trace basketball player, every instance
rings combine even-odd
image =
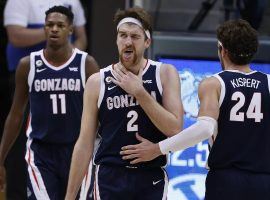
[[[157,144],[153,144],[149,141],[139,136],[141,143],[137,145],[126,146],[121,153],[124,159],[132,159],[131,163],[135,164],[153,159],[158,156],[190,147],[205,139],[209,138],[210,148],[211,146],[208,162],[209,170],[206,181],[206,200],[252,200],[256,199],[265,200],[270,200],[270,102],[270,75],[251,70],[250,63],[258,47],[258,43],[257,32],[244,20],[227,21],[217,29],[218,47],[218,53],[223,71],[202,81],[199,87],[200,108],[197,122],[193,125],[176,135]]]
[[[135,135],[138,131],[145,137],[154,142],[160,141],[168,136],[172,136],[180,130],[182,126],[182,117],[183,111],[180,96],[180,85],[178,72],[173,66],[157,62],[144,58],[144,53],[151,43],[151,34],[150,17],[146,11],[140,8],[131,8],[127,10],[119,10],[115,15],[114,20],[117,26],[117,45],[119,53],[119,62],[111,65],[103,69],[89,78],[87,82],[84,97],[84,104],[80,135],[74,149],[67,193],[66,200],[74,200],[87,167],[92,155],[93,151],[94,140],[98,131],[101,138],[100,145],[95,155],[96,172],[95,175],[95,190],[96,199],[109,200],[146,199],[157,200],[166,199],[168,179],[166,174],[162,167],[166,164],[166,156],[161,156],[152,161],[133,166],[126,161],[122,159],[119,153],[123,145],[139,143]]]
[[[73,148],[79,134],[83,99],[83,93],[86,80],[90,75],[98,71],[98,66],[94,59],[84,52],[72,47],[69,41],[69,37],[72,33],[73,29],[73,14],[68,8],[61,6],[55,6],[46,11],[45,25],[44,28],[47,41],[46,48],[36,52],[32,52],[30,56],[24,57],[20,62],[16,74],[16,88],[12,106],[6,121],[4,132],[0,148],[0,183],[1,189],[3,189],[5,176],[4,161],[8,152],[18,135],[22,121],[25,106],[29,97],[30,105],[30,109],[29,124],[27,130],[27,134],[28,138],[25,158],[28,165],[28,184],[27,191],[28,199],[49,200],[55,200],[64,199],[67,185],[69,170]]]

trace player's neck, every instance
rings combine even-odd
[[[252,71],[250,68],[251,67],[247,64],[248,65],[237,65],[234,64],[230,65],[224,69],[229,70],[235,70],[240,71],[246,73],[248,73]]]
[[[66,45],[58,48],[54,48],[47,46],[44,50],[43,52],[44,56],[48,62],[54,66],[60,66],[69,60],[69,59],[72,55],[74,50],[71,45]]]
[[[224,58],[220,61],[223,62],[224,66],[225,66],[225,70],[235,70],[240,71],[246,73],[248,73],[252,71],[250,68],[250,65],[249,64],[243,65],[239,65],[234,63],[227,57],[222,57]]]
[[[129,67],[127,67],[123,65],[127,70],[137,75],[138,74],[140,69],[142,68],[143,69],[147,66],[148,60],[149,59],[142,58],[139,62],[134,65],[133,65]]]

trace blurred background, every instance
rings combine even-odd
[[[182,93],[182,99],[184,104],[185,116],[185,127],[195,122],[198,112],[199,103],[197,96],[197,88],[200,81],[204,78],[221,70],[217,54],[217,42],[215,33],[217,26],[227,20],[232,19],[243,18],[250,22],[253,27],[258,30],[260,47],[252,65],[253,69],[260,70],[270,74],[270,0],[165,0],[81,0],[85,13],[87,21],[86,28],[88,40],[87,52],[95,58],[102,68],[118,60],[118,53],[116,47],[116,30],[113,24],[112,19],[115,12],[119,8],[124,9],[135,5],[145,8],[153,17],[153,40],[152,45],[147,52],[147,56],[152,59],[173,64],[177,69],[181,75]],[[189,149],[169,155],[169,160],[167,168],[170,180],[169,189],[168,200],[195,200],[204,198],[204,185],[205,177],[207,172],[205,168],[208,154],[208,146],[206,140]],[[3,11],[7,0],[0,0],[0,117],[0,133],[2,133],[4,122],[9,110],[12,100],[11,89],[9,83],[10,72],[8,70],[5,50],[8,40],[6,31],[3,25]],[[12,156],[12,152],[8,159],[16,160],[16,155]],[[3,194],[0,198],[4,199]]]

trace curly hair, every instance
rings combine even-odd
[[[64,15],[68,18],[69,23],[71,24],[73,23],[74,15],[72,11],[70,11],[72,10],[64,6],[54,6],[50,8],[45,12],[46,16],[46,20],[47,18],[50,13],[54,13],[54,12],[63,14]]]
[[[231,20],[226,22],[217,29],[217,37],[220,42],[221,42],[223,47],[228,50],[228,55],[230,60],[234,63],[238,65],[244,65],[250,63],[252,59],[256,53],[258,48],[258,34],[256,30],[252,28],[250,24],[247,21],[240,19],[236,20]]]
[[[115,26],[119,25],[118,24],[123,18],[130,17],[134,18],[138,20],[142,23],[142,25],[145,30],[149,30],[150,34],[152,34],[152,19],[149,13],[144,10],[143,8],[138,7],[134,7],[126,10],[119,10],[115,13],[113,21],[114,21]]]

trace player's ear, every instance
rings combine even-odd
[[[150,46],[151,42],[151,39],[147,38],[145,41],[145,45],[146,49]]]

